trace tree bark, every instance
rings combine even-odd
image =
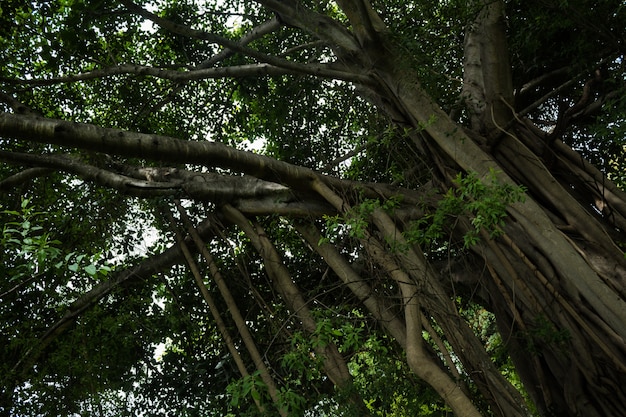
[[[181,74],[123,66],[99,74],[79,75],[74,79],[128,72],[187,81],[192,77],[259,73],[316,75],[349,81],[393,121],[409,131],[408,137],[431,165],[432,183],[444,193],[454,187],[452,179],[457,173],[475,173],[482,181],[495,175],[500,184],[527,187],[526,200],[509,205],[501,236],[492,236],[481,230],[481,241],[470,249],[468,256],[478,260],[466,275],[478,276],[484,303],[496,316],[499,330],[528,392],[541,415],[622,416],[626,397],[626,260],[618,244],[626,241],[626,195],[556,136],[541,131],[515,109],[502,0],[472,2],[481,9],[465,33],[464,84],[462,94],[470,126],[458,124],[428,94],[381,19],[366,0],[338,0],[352,28],[298,4],[273,0],[258,0],[282,20],[330,45],[338,60],[329,66],[305,65],[261,53],[239,43],[167,21],[125,0],[127,7],[175,33],[213,42],[257,60],[257,66]],[[278,213],[295,217],[299,213],[317,216],[331,212],[347,216],[351,206],[365,199],[385,200],[401,193],[408,209],[422,202],[420,191],[346,181],[251,153],[238,151],[218,143],[185,141],[158,135],[142,134],[26,115],[0,113],[0,135],[129,157],[221,168],[255,177],[196,175],[182,171],[156,181],[138,176],[140,171],[124,172],[111,171],[58,156],[39,157],[2,152],[0,158],[39,168],[0,183],[1,189],[57,168],[114,189],[170,196],[183,192],[192,199],[213,202],[247,234],[288,307],[297,314],[308,332],[315,332],[315,320],[269,239],[258,225],[252,225],[241,212],[256,214]],[[450,374],[429,358],[424,349],[422,333],[428,321],[438,325],[459,361],[497,416],[520,416],[529,414],[520,396],[496,369],[482,345],[459,314],[452,300],[456,293],[442,284],[443,279],[419,247],[405,242],[406,220],[377,211],[370,214],[367,235],[360,243],[401,291],[404,322],[391,314],[335,248],[320,244],[315,227],[294,225],[307,241],[406,351],[410,369],[433,386],[459,415],[478,415],[478,411]],[[173,247],[154,263],[148,262],[97,286],[71,306],[66,315],[41,336],[40,350],[68,327],[79,314],[135,275],[145,276],[180,259],[180,250]],[[345,362],[334,345],[321,351],[329,378],[339,387],[350,385],[350,376]],[[469,216],[460,216],[447,230],[456,237],[472,229]],[[29,351],[13,370],[25,372],[38,359],[38,350]],[[401,241],[407,253],[397,253],[381,241]],[[423,211],[434,210],[436,205],[425,205]]]
[[[231,206],[225,205],[224,212],[228,219],[234,223],[244,231],[263,259],[266,270],[274,286],[288,307],[300,320],[305,331],[310,334],[315,334],[317,327],[316,322],[307,304],[299,290],[292,280],[289,272],[282,262],[278,253],[259,224],[252,225],[243,215]],[[352,378],[345,361],[334,343],[315,346],[316,353],[322,357],[324,369],[329,378],[336,387],[351,393],[350,398],[362,415],[367,416],[369,412],[359,395],[352,390]]]
[[[184,241],[183,237],[176,227],[176,222],[171,213],[167,213],[168,220],[175,231],[177,241],[183,253],[187,264],[190,269],[202,296],[209,307],[212,316],[228,350],[232,357],[242,377],[249,377],[249,373],[243,360],[239,352],[236,347],[232,337],[211,294],[205,284],[199,269],[188,248]],[[281,416],[287,416],[286,411],[278,406],[279,404],[276,387],[263,365],[260,369],[263,380],[267,385],[269,394],[276,405]],[[261,414],[266,412],[265,406],[261,402],[259,397],[253,396],[254,403]],[[205,246],[198,246],[199,251],[206,250]],[[192,236],[195,242],[197,233]],[[257,367],[260,364],[256,363]]]
[[[281,416],[288,416],[287,410],[281,402],[277,386],[268,368],[263,360],[252,335],[243,317],[237,304],[210,253],[198,232],[193,226],[184,209],[180,203],[176,202],[177,208],[181,216],[183,222],[195,244],[198,251],[208,264],[210,273],[217,286],[221,296],[225,300],[228,311],[232,317],[239,334],[254,364],[267,388],[269,394],[276,408]],[[219,314],[216,320],[224,339],[226,343],[229,343],[229,350],[235,359],[240,356],[235,347],[223,322],[223,320],[220,326]],[[211,311],[218,312],[216,305],[211,299],[210,294],[203,281],[196,278],[202,293],[210,304]],[[255,402],[262,412],[264,407],[257,398],[253,398]],[[193,260],[188,259],[188,263]],[[247,376],[242,373],[242,376]]]

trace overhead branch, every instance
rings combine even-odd
[[[273,18],[265,22],[254,28],[239,39],[238,44],[245,45],[255,40],[263,37],[263,36],[276,30],[280,27],[280,24],[276,18]],[[188,81],[184,81],[175,86],[163,99],[148,108],[146,108],[142,111],[142,115],[151,113],[161,108],[173,100],[187,82]],[[227,48],[222,50],[218,53],[208,58],[192,70],[195,70],[209,68],[235,54],[236,52]]]
[[[75,157],[64,155],[36,155],[14,152],[9,152],[0,150],[0,160],[14,164],[22,164],[29,165],[48,170],[55,169],[74,174],[85,180],[123,192],[124,194],[145,197],[151,197],[167,195],[174,195],[176,190],[180,190],[181,181],[163,182],[158,182],[133,178],[91,165],[82,162]],[[5,185],[3,181],[0,185]]]
[[[347,191],[358,187],[366,198],[389,197],[402,194],[406,202],[419,202],[419,192],[385,184],[358,183],[320,174],[310,169],[294,165],[265,156],[232,148],[221,143],[205,141],[188,141],[160,135],[139,133],[53,119],[37,118],[0,112],[0,135],[31,141],[52,144],[122,156],[143,158],[149,160],[174,163],[195,164],[212,168],[218,167],[249,175],[274,183],[288,185],[293,191],[306,191],[310,189],[311,181],[318,179],[335,189]]]
[[[13,188],[20,186],[29,182],[35,178],[47,175],[55,171],[48,168],[30,168],[10,176],[4,179],[0,180],[0,191],[7,191]]]
[[[522,96],[527,94],[531,94],[538,89],[542,87],[547,85],[551,87],[554,83],[554,79],[559,80],[568,75],[572,70],[571,66],[565,66],[543,74],[542,75],[531,80],[524,84],[517,92],[516,97]]]
[[[170,70],[134,64],[123,64],[83,73],[45,79],[28,79],[0,78],[2,82],[24,85],[50,85],[104,78],[124,74],[140,76],[149,76],[179,82],[230,77],[235,78],[286,75],[311,75],[319,77],[366,84],[372,82],[368,77],[344,71],[333,69],[331,64],[297,64],[298,69],[281,67],[263,63],[184,71]]]
[[[120,164],[111,170],[84,163],[75,156],[65,155],[34,155],[0,150],[0,160],[12,164],[36,166],[0,181],[0,190],[7,190],[19,185],[37,176],[46,174],[55,170],[71,173],[88,182],[113,189],[127,195],[145,198],[170,196],[180,198],[189,198],[199,201],[205,201],[220,205],[230,203],[244,213],[257,214],[279,214],[292,217],[315,216],[333,213],[334,209],[313,195],[295,193],[286,186],[248,176],[207,173],[201,173],[170,167],[138,167]]]
[[[334,45],[345,54],[357,54],[360,50],[360,45],[351,33],[339,22],[327,16],[316,12],[306,7],[298,1],[292,1],[288,2],[277,0],[257,0],[255,1],[271,10],[279,16],[280,20],[291,26],[301,28],[313,36],[321,40],[325,41],[330,45]]]
[[[152,21],[156,24],[174,33],[196,39],[203,40],[218,44],[241,54],[255,59],[260,62],[297,73],[311,75],[320,75],[321,68],[311,67],[311,64],[303,64],[263,53],[243,45],[238,42],[204,31],[193,29],[187,26],[172,22],[166,19],[161,18],[154,14],[127,0],[122,0],[122,3],[127,6],[130,10]],[[355,74],[349,78],[344,72],[343,77],[348,78],[353,82],[367,83],[371,82],[370,78]]]

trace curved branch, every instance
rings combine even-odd
[[[0,159],[13,164],[21,164],[34,165],[42,169],[49,171],[52,169],[60,170],[74,174],[85,180],[107,187],[115,189],[129,195],[145,197],[147,196],[170,195],[174,194],[175,190],[180,189],[180,181],[164,182],[159,182],[140,180],[123,175],[118,174],[107,170],[83,163],[76,158],[65,155],[36,155],[14,152],[9,152],[0,150]],[[4,180],[0,185],[4,184]]]
[[[34,179],[38,177],[47,175],[54,170],[47,168],[30,168],[10,176],[0,181],[0,191],[7,191],[13,188],[17,187]]]
[[[229,77],[236,78],[272,75],[287,75],[306,74],[326,78],[366,84],[370,82],[369,78],[364,76],[334,69],[328,64],[297,64],[298,70],[278,67],[268,64],[262,63],[260,64],[252,64],[185,71],[169,70],[134,64],[124,64],[78,74],[46,79],[22,79],[0,78],[0,80],[9,83],[28,85],[50,85],[102,78],[125,74],[144,76],[151,76],[178,82]]]
[[[296,192],[310,190],[312,181],[317,179],[336,189],[346,191],[358,188],[368,198],[389,197],[400,194],[404,195],[404,201],[417,203],[420,197],[418,192],[384,184],[368,184],[358,183],[320,174],[308,168],[301,167],[250,152],[238,150],[217,142],[199,141],[187,141],[160,135],[139,133],[100,127],[94,125],[51,119],[30,117],[0,112],[0,135],[20,139],[124,156],[141,158],[172,163],[195,164],[212,168],[219,167],[250,175],[263,180],[286,185]]]
[[[322,68],[298,63],[266,54],[245,46],[239,43],[217,35],[203,31],[193,29],[187,26],[175,23],[159,17],[152,13],[127,0],[122,0],[122,3],[132,11],[152,21],[163,28],[180,35],[216,43],[229,49],[240,53],[272,66],[296,73],[311,75],[322,75]],[[371,83],[370,78],[357,74],[350,74],[338,71],[336,75],[341,75],[340,79],[344,79],[360,83]]]

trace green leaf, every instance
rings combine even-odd
[[[95,265],[91,264],[84,268],[85,272],[91,276],[95,276],[96,275],[98,271]]]

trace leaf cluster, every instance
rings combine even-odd
[[[435,211],[412,223],[406,233],[407,242],[415,242],[421,245],[429,246],[434,242],[445,237],[449,230],[449,225],[454,224],[460,216],[466,216],[470,219],[471,229],[467,231],[463,237],[463,246],[467,248],[479,242],[482,229],[492,238],[496,237],[502,233],[502,227],[507,214],[506,209],[509,204],[521,201],[525,198],[525,187],[500,183],[497,178],[497,172],[492,170],[486,180],[481,180],[476,173],[471,172],[464,177],[460,172],[454,180],[455,187],[448,190],[439,202]]]
[[[0,244],[3,249],[3,271],[9,282],[19,281],[41,273],[52,266],[53,262],[60,256],[61,250],[57,247],[61,242],[51,238],[50,232],[44,230],[43,226],[37,224],[38,218],[44,216],[44,212],[37,212],[28,199],[24,199],[21,203],[21,210],[2,210],[0,214],[4,219]],[[5,217],[14,218],[11,220]]]

